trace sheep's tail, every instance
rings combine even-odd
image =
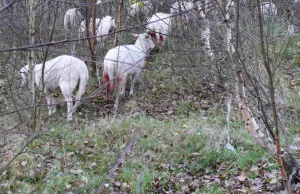
[[[78,89],[77,93],[75,97],[75,104],[72,111],[75,112],[76,112],[77,107],[80,105],[81,96],[85,93],[86,86],[88,79],[88,74],[86,74],[82,73],[81,75],[80,73],[79,80]]]
[[[106,87],[106,100],[109,101],[109,98],[110,90],[113,90],[114,88],[114,80],[112,79],[113,77],[113,72],[112,72],[108,69],[105,67],[104,66],[103,76],[105,84],[107,84]]]

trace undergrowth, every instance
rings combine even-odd
[[[37,139],[28,147],[28,151],[20,156],[7,170],[1,178],[1,189],[13,192],[28,193],[34,191],[41,193],[63,193],[77,191],[81,193],[91,192],[103,182],[107,173],[117,160],[120,153],[136,133],[138,135],[138,139],[132,150],[125,160],[122,168],[118,169],[114,181],[118,181],[128,193],[134,193],[137,189],[142,193],[147,193],[153,190],[152,180],[159,176],[163,187],[168,187],[168,181],[172,173],[180,173],[188,170],[191,174],[214,173],[212,166],[226,166],[228,171],[235,172],[238,168],[247,171],[252,164],[265,155],[258,146],[254,145],[249,136],[242,126],[237,127],[230,132],[234,134],[235,148],[234,152],[224,148],[226,137],[223,123],[214,122],[225,115],[215,115],[211,117],[200,117],[196,112],[185,118],[176,118],[164,121],[160,121],[149,117],[143,114],[133,117],[123,117],[114,121],[107,119],[100,119],[97,123],[87,124],[78,123],[74,124],[68,123],[53,128],[46,134]],[[211,188],[200,188],[201,192],[210,192],[215,188],[213,184]],[[106,185],[108,189],[113,182],[109,181]],[[180,185],[175,185],[180,191]],[[107,188],[106,192],[111,193]]]

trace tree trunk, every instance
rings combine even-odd
[[[32,108],[33,106],[33,108],[29,115],[29,119],[31,123],[31,127],[34,131],[35,130],[37,125],[36,120],[36,103],[35,84],[35,80],[34,63],[35,61],[34,50],[30,50],[32,51],[29,51],[28,65],[29,66],[28,73],[29,71],[28,75],[29,83],[28,81],[30,93],[29,98],[29,103]],[[36,33],[35,26],[35,20],[36,20],[34,11],[36,4],[36,0],[29,0],[29,15],[30,13],[29,22],[29,43],[30,45],[34,45],[35,43],[35,31]]]
[[[222,0],[222,4],[221,6],[224,19],[225,33],[225,43],[227,52],[232,56],[232,55],[235,51],[234,46],[233,48],[232,37],[232,32],[230,22],[230,13],[231,1],[229,0]]]
[[[121,13],[123,9],[123,6],[124,0],[120,0],[119,3],[118,19],[117,22],[117,31],[120,30],[121,24]],[[114,41],[113,46],[114,47],[116,47],[118,43],[118,33],[115,33]]]
[[[96,6],[97,0],[93,0],[92,15],[92,36],[97,36],[96,21],[97,5]],[[97,72],[96,60],[97,44],[97,37],[96,37],[94,38],[93,39],[91,52],[92,56],[91,58],[92,60],[92,68]],[[97,75],[98,77],[98,74]],[[100,85],[99,86],[100,88]]]

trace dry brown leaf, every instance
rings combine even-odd
[[[21,167],[22,165],[23,167],[27,165],[27,162],[26,161],[22,161],[21,163]]]
[[[238,180],[242,181],[242,182],[246,180],[247,176],[246,176],[245,172],[242,171],[240,176],[237,177]]]

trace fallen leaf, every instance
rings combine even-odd
[[[246,176],[245,172],[242,171],[240,176],[237,177],[238,180],[242,181],[242,182],[246,180],[247,176]]]
[[[270,182],[270,184],[277,184],[278,182],[278,180],[276,179],[272,179]]]
[[[67,151],[66,156],[73,156],[74,154],[74,152],[68,152]]]
[[[22,161],[21,163],[21,167],[22,165],[23,167],[27,165],[27,162],[26,161]]]
[[[235,152],[235,150],[233,146],[230,144],[228,143],[227,142],[225,147],[230,150],[234,152]]]
[[[251,166],[250,171],[257,172],[258,171],[258,167],[256,166]]]
[[[66,184],[66,188],[68,189],[71,188],[72,185],[68,184]]]

